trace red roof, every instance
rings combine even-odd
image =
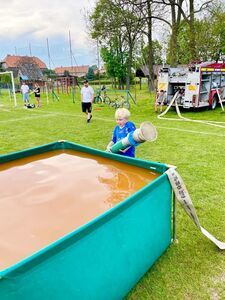
[[[21,56],[11,55],[7,55],[3,61],[5,62],[8,68],[16,68],[21,61],[26,61],[31,60],[36,63],[39,67],[41,69],[47,69],[47,68],[46,64],[37,57],[33,56],[32,57],[28,56]]]
[[[85,73],[85,75],[88,71],[89,66],[87,65],[83,65],[85,66],[81,66],[67,67],[57,67],[54,69],[57,75],[58,74],[62,74],[65,72],[63,71],[68,71],[70,73]]]

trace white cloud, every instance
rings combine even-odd
[[[41,0],[32,1],[26,0],[6,0],[0,5],[1,27],[0,35],[1,45],[1,52],[4,48],[4,41],[15,45],[21,45],[23,41],[26,46],[30,40],[34,41],[37,43],[45,41],[47,37],[52,40],[59,42],[61,40],[68,41],[68,33],[70,29],[72,44],[73,48],[84,49],[89,49],[87,30],[83,14],[84,9],[88,9],[94,4],[94,0],[91,1],[87,0],[49,0],[51,1]]]

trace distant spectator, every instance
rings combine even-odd
[[[26,108],[29,103],[29,87],[26,83],[25,85],[25,82],[22,82],[21,89],[22,96],[23,96],[24,105]]]
[[[37,107],[41,107],[42,105],[40,99],[40,85],[39,87],[38,83],[35,83],[33,91],[35,96],[36,102],[37,100]]]
[[[92,116],[91,111],[92,113],[92,105],[94,98],[94,91],[92,87],[90,86],[89,85],[87,80],[85,80],[84,83],[84,85],[81,90],[81,94],[82,108],[82,112],[86,113],[87,117],[87,123],[90,123]]]
[[[164,90],[159,90],[161,91],[157,92],[156,96],[155,105],[155,112],[158,112],[158,106],[160,109],[160,113],[162,112],[165,99],[166,96]]]

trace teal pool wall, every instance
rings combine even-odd
[[[5,155],[0,156],[1,163],[49,151],[60,149],[70,149],[108,158],[161,173],[159,177],[137,192],[101,215],[32,255],[4,270],[0,270],[0,300],[49,300],[54,299],[77,300],[104,300],[123,299],[154,263],[165,251],[171,243],[172,235],[171,213],[172,207],[172,188],[165,173],[167,166],[163,164],[138,159],[128,158],[65,141],[60,141]]]

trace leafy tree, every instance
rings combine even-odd
[[[88,71],[86,75],[87,80],[91,80],[90,81],[95,79],[95,76],[94,71],[92,67],[90,67],[89,66]]]
[[[3,63],[4,62],[0,62],[0,72],[4,72]]]
[[[223,29],[225,26],[225,8],[220,7],[209,12],[204,18],[200,20],[196,20],[194,25],[195,27],[196,42],[195,49],[196,49],[195,60],[200,60],[204,61],[217,60],[219,59],[220,54],[225,54],[225,33]],[[192,55],[190,47],[186,46],[190,44],[190,28],[187,23],[183,21],[180,26],[178,34],[178,63],[185,64],[189,63],[192,59]],[[207,38],[205,37],[207,32]]]
[[[2,74],[0,77],[0,83],[5,84],[10,84],[11,82],[11,75],[9,74]]]
[[[141,23],[137,17],[133,5],[121,0],[99,0],[96,5],[94,11],[90,16],[91,30],[91,35],[93,39],[98,39],[100,43],[102,48],[106,48],[110,53],[117,56],[117,60],[120,56],[123,61],[123,67],[125,64],[127,69],[126,74],[126,86],[128,90],[129,88],[131,75],[131,71],[133,62],[133,57],[134,49],[137,38],[140,33]],[[126,60],[124,60],[124,53],[126,53]],[[122,77],[119,78],[122,80]]]
[[[179,49],[178,36],[180,30],[181,22],[185,21],[190,29],[185,32],[188,33],[188,39],[187,39],[189,50],[190,60],[196,60],[196,38],[195,17],[197,13],[201,12],[207,8],[215,0],[186,0],[188,1],[180,0],[151,0],[151,2],[157,4],[162,7],[168,7],[170,10],[170,14],[166,13],[164,16],[154,17],[162,21],[168,25],[171,29],[171,33],[168,45],[168,52],[167,59],[168,63],[174,66],[178,63],[178,53]]]
[[[98,69],[97,65],[93,65],[90,67],[94,70],[92,71],[97,71]]]
[[[126,63],[128,54],[124,51],[121,50],[117,44],[118,43],[115,43],[110,46],[112,47],[106,47],[106,46],[101,49],[101,56],[104,62],[106,67],[107,73],[113,80],[114,82],[114,86],[116,86],[116,81],[118,81],[119,87],[119,88],[123,88],[126,81],[126,75],[127,65]]]
[[[220,53],[224,55],[225,55],[225,29],[224,31],[225,25],[225,6],[224,4],[222,5],[218,5],[211,13],[211,20],[213,20],[212,29],[212,34],[214,38],[214,47],[218,49],[218,54]]]
[[[44,75],[48,78],[56,78],[57,76],[54,70],[48,69],[43,71],[43,75]]]
[[[64,76],[68,77],[70,74],[68,70],[64,70]]]
[[[157,39],[152,41],[153,55],[153,65],[157,64],[159,65],[163,63],[162,58],[162,46]],[[143,61],[146,63],[148,60],[149,48],[148,44],[147,46],[143,47],[142,52]]]

